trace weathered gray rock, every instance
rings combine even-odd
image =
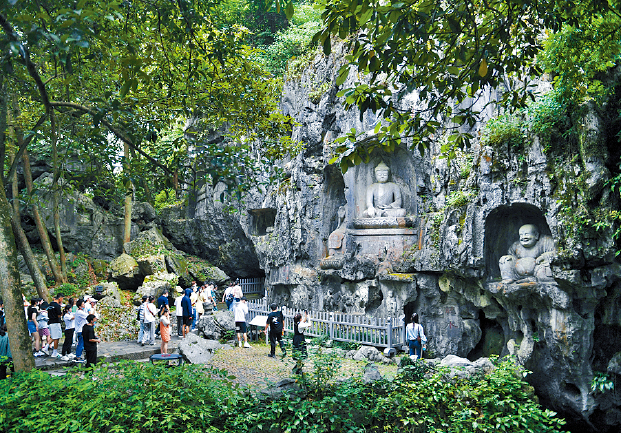
[[[165,272],[167,268],[166,266],[165,257],[162,253],[157,255],[139,257],[137,260],[141,274],[145,276],[152,275],[161,272]]]
[[[179,344],[179,353],[183,356],[185,361],[194,364],[208,364],[213,357],[216,350],[223,346],[217,341],[204,339],[190,332]]]
[[[365,384],[368,384],[374,382],[379,381],[383,379],[376,365],[372,363],[368,363],[365,367],[363,377],[362,379]]]
[[[112,298],[118,301],[120,307],[120,302],[121,298],[118,284],[115,282],[101,282],[96,285],[89,288],[89,294],[99,301],[106,297]],[[98,286],[102,289],[101,292],[97,292],[97,288]]]
[[[208,339],[219,339],[223,337],[227,331],[231,331],[235,330],[235,326],[233,314],[228,311],[219,311],[212,315],[205,314],[200,318],[197,324],[197,328],[199,332],[199,335],[201,335]]]
[[[273,385],[259,391],[262,396],[267,400],[271,400],[280,398],[283,394],[288,393],[298,393],[302,392],[296,380],[289,378],[285,378]]]
[[[153,296],[156,300],[167,289],[171,294],[177,283],[178,277],[174,274],[164,272],[160,272],[146,277],[143,283],[136,291],[131,301],[136,305],[140,305],[143,296]]]
[[[117,308],[121,308],[122,306],[119,299],[118,299],[113,296],[107,296],[105,297],[100,299],[98,303],[98,307],[106,307]]]
[[[111,260],[120,255],[124,250],[122,245],[124,226],[122,215],[117,216],[103,209],[87,196],[74,189],[64,189],[59,209],[63,247],[68,251],[74,252],[85,252],[91,257],[99,259]],[[50,190],[52,179],[52,173],[43,173],[35,182],[37,194],[41,203],[40,212],[52,241],[55,242],[55,232],[53,224],[52,206],[46,206],[45,203],[52,203],[52,196]],[[32,244],[40,243],[37,231],[34,226],[26,227],[27,236]],[[132,237],[136,236],[139,231],[138,225],[132,223],[131,232]],[[25,206],[22,211],[28,216],[30,209]],[[61,178],[58,182],[62,185],[65,181]]]
[[[144,277],[141,273],[138,264],[134,258],[127,254],[123,254],[110,262],[109,267],[109,279],[114,282],[116,282],[121,289],[126,290],[135,290],[142,284]]]
[[[125,253],[137,258],[145,257],[162,254],[167,251],[172,251],[175,249],[173,245],[161,232],[158,228],[154,227],[146,231],[141,232],[130,241],[123,246]]]
[[[621,351],[615,354],[610,360],[607,367],[607,371],[614,374],[621,375]]]
[[[167,209],[161,220],[163,233],[181,250],[189,254],[204,258],[232,277],[255,277],[263,275],[263,271],[259,266],[254,247],[244,232],[238,221],[224,210],[222,205],[219,201],[219,193],[210,186],[198,186],[191,206],[184,210],[180,209]]]

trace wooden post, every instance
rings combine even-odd
[[[333,340],[334,330],[334,313],[332,312],[330,313],[329,324],[329,336],[331,340]]]
[[[389,349],[392,348],[392,333],[393,329],[392,318],[389,317],[388,320],[387,332],[388,332],[387,344]]]

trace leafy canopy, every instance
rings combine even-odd
[[[279,113],[277,104],[281,83],[275,80],[255,61],[256,51],[246,43],[248,31],[239,25],[221,26],[212,19],[214,3],[195,0],[166,1],[162,0],[129,2],[117,0],[85,1],[60,0],[54,2],[14,1],[0,5],[0,48],[4,54],[0,65],[10,78],[12,92],[18,96],[24,119],[35,119],[42,115],[59,117],[56,126],[61,147],[70,141],[83,144],[85,149],[94,148],[93,158],[109,155],[103,164],[109,167],[118,166],[118,147],[111,152],[97,150],[117,146],[121,141],[127,143],[142,160],[142,168],[134,176],[148,176],[156,186],[158,177],[164,177],[162,187],[172,186],[173,174],[182,179],[192,172],[193,166],[183,166],[179,153],[195,145],[184,136],[179,140],[165,140],[172,152],[171,158],[164,157],[166,149],[158,144],[158,135],[175,128],[178,121],[199,119],[213,128],[227,127],[229,139],[224,145],[227,149],[216,147],[218,159],[223,152],[233,156],[227,163],[238,161],[245,167],[239,170],[221,170],[222,164],[210,162],[214,156],[206,151],[199,152],[206,160],[206,172],[213,180],[225,178],[235,190],[246,190],[258,175],[268,177],[274,174],[266,162],[293,154],[298,150],[287,137],[292,121]],[[254,147],[244,143],[259,136],[267,140],[258,158]],[[51,135],[50,124],[45,124],[41,131],[44,137]],[[24,121],[24,130],[29,130],[34,121]],[[111,143],[109,132],[118,142]]]
[[[361,146],[356,144],[356,130],[339,140],[340,167],[344,170],[369,158],[370,151],[379,146],[389,151],[406,139],[422,153],[437,139],[438,134],[448,133],[447,150],[469,146],[473,137],[468,132],[474,127],[482,110],[489,103],[497,104],[502,109],[523,108],[530,97],[534,98],[529,85],[531,77],[539,75],[542,70],[535,60],[542,47],[542,37],[545,31],[558,32],[566,26],[581,28],[595,19],[611,13],[616,15],[620,5],[619,0],[553,1],[462,0],[453,2],[426,0],[327,0],[323,17],[325,28],[314,38],[322,44],[325,54],[331,53],[333,35],[347,40],[351,50],[347,64],[340,69],[337,84],[344,84],[352,69],[360,74],[339,94],[345,98],[345,106],[359,108],[361,118],[368,109],[384,118],[375,128],[379,143]],[[394,98],[400,91],[418,91],[416,101],[408,107]],[[499,100],[486,102],[484,89],[503,89]],[[613,32],[602,36],[612,38],[619,35]]]

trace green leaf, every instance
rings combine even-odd
[[[294,8],[293,3],[294,2],[290,1],[285,8],[285,14],[287,18],[287,19],[291,19],[293,17],[294,13]]]

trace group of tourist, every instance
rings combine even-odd
[[[24,302],[28,330],[32,340],[34,356],[39,357],[49,356],[65,361],[73,360],[80,363],[84,363],[88,366],[96,363],[97,353],[96,344],[100,341],[94,331],[95,323],[98,317],[96,310],[96,299],[87,295],[75,301],[70,297],[65,305],[63,294],[56,294],[50,304],[39,298],[31,298],[30,303]],[[62,324],[64,321],[64,342],[61,349],[61,353],[58,352],[59,341],[63,335]],[[76,350],[74,355],[72,352],[72,346],[76,342]]]

